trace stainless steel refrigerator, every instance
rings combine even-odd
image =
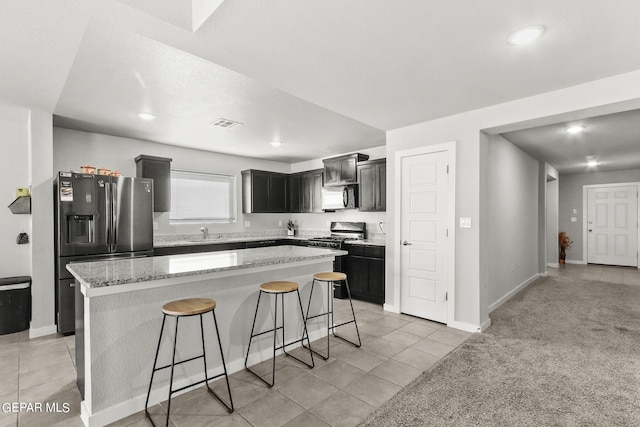
[[[59,172],[54,183],[54,201],[56,248],[56,322],[59,333],[70,334],[75,331],[74,279],[66,269],[66,265],[71,262],[82,262],[122,257],[153,256],[153,180],[142,178],[116,177],[66,172]]]

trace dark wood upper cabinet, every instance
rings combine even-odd
[[[307,171],[301,175],[301,194],[300,198],[301,204],[301,208],[299,212],[307,213],[318,212],[323,212],[322,207],[322,197],[323,173],[323,169],[319,169],[317,170]]]
[[[370,161],[362,162],[357,165],[359,188],[359,207],[360,211],[386,211],[386,159],[379,159]]]
[[[323,160],[324,166],[324,185],[340,185],[358,183],[357,166],[358,162],[367,161],[370,156],[359,153],[353,153],[353,154],[326,159]]]
[[[296,173],[288,176],[288,186],[289,190],[288,199],[288,204],[287,211],[291,213],[300,213],[302,210],[302,204],[301,200],[302,190],[301,186],[302,174]]]
[[[243,213],[283,213],[288,212],[288,175],[280,173],[255,170],[244,170],[242,174]]]
[[[169,212],[171,208],[171,158],[167,158],[144,155],[140,155],[135,158],[136,164],[136,171],[137,177],[152,178],[153,180],[154,208],[154,212]]]

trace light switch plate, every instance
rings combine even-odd
[[[249,220],[245,220],[247,221],[244,221],[244,226],[246,227],[250,227],[251,224]]]
[[[471,228],[471,218],[469,217],[460,217],[460,228]]]
[[[571,222],[574,223],[572,222],[577,222],[577,217],[571,217]]]
[[[577,209],[574,208],[572,211],[573,214],[577,214]]]

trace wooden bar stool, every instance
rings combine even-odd
[[[149,398],[152,387],[155,372],[171,367],[168,403],[167,409],[166,424],[168,426],[171,404],[171,396],[175,393],[204,382],[208,390],[230,413],[234,410],[230,387],[215,313],[216,301],[211,299],[201,298],[193,298],[169,302],[162,307],[163,319],[154,362],[152,373],[145,405],[145,415],[151,422],[155,427],[155,425],[148,411]],[[200,324],[203,354],[178,362],[175,361],[177,337],[179,320],[184,317],[194,316],[199,314],[200,320]],[[212,312],[223,368],[223,373],[210,377],[207,376],[206,354],[204,337],[203,320],[202,314]],[[173,382],[174,366],[195,360],[202,357],[204,364],[204,373],[205,379],[193,384],[173,390]],[[161,341],[167,316],[175,317],[176,321],[173,348],[173,354],[171,364],[156,368]],[[220,377],[225,376],[229,397],[229,405],[216,393],[209,387],[209,381]]]
[[[307,312],[307,316],[305,320],[307,322],[311,319],[323,316],[326,316],[327,324],[327,333],[326,356],[319,353],[309,347],[311,351],[326,361],[329,357],[329,334],[332,333],[335,337],[347,342],[357,347],[361,347],[361,341],[352,302],[350,290],[346,274],[339,272],[323,272],[314,274],[310,292]],[[334,285],[338,282],[343,282],[346,288],[349,301],[352,313],[353,319],[339,324],[334,324],[334,316],[333,311],[334,307],[333,300],[333,291]],[[327,311],[311,316],[309,316],[311,302],[316,281],[327,283]],[[354,323],[358,339],[357,343],[351,341],[343,337],[336,335],[335,330],[336,328],[350,323]]]
[[[314,367],[313,355],[310,349],[310,344],[300,295],[297,283],[286,281],[274,281],[261,284],[252,327],[250,339],[247,350],[247,355],[245,359],[245,368],[268,386],[271,387],[275,384],[275,364],[276,350],[282,349],[285,355],[291,357],[310,368]],[[247,366],[248,358],[253,338],[273,331],[272,379],[271,384]],[[296,292],[300,308],[301,316],[303,323],[303,334],[301,339],[289,343],[285,343],[285,331],[284,327],[285,323],[284,294]],[[274,328],[254,334],[256,320],[260,304],[260,300],[263,293],[275,295],[274,312]],[[299,342],[303,342],[305,336],[309,345],[311,363],[308,363],[286,352],[286,346]],[[277,326],[278,308],[278,296],[281,296],[282,326]],[[282,345],[277,346],[277,331],[282,329]]]

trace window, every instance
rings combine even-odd
[[[171,201],[170,222],[236,222],[236,176],[212,174],[186,171],[172,170],[171,177]]]

